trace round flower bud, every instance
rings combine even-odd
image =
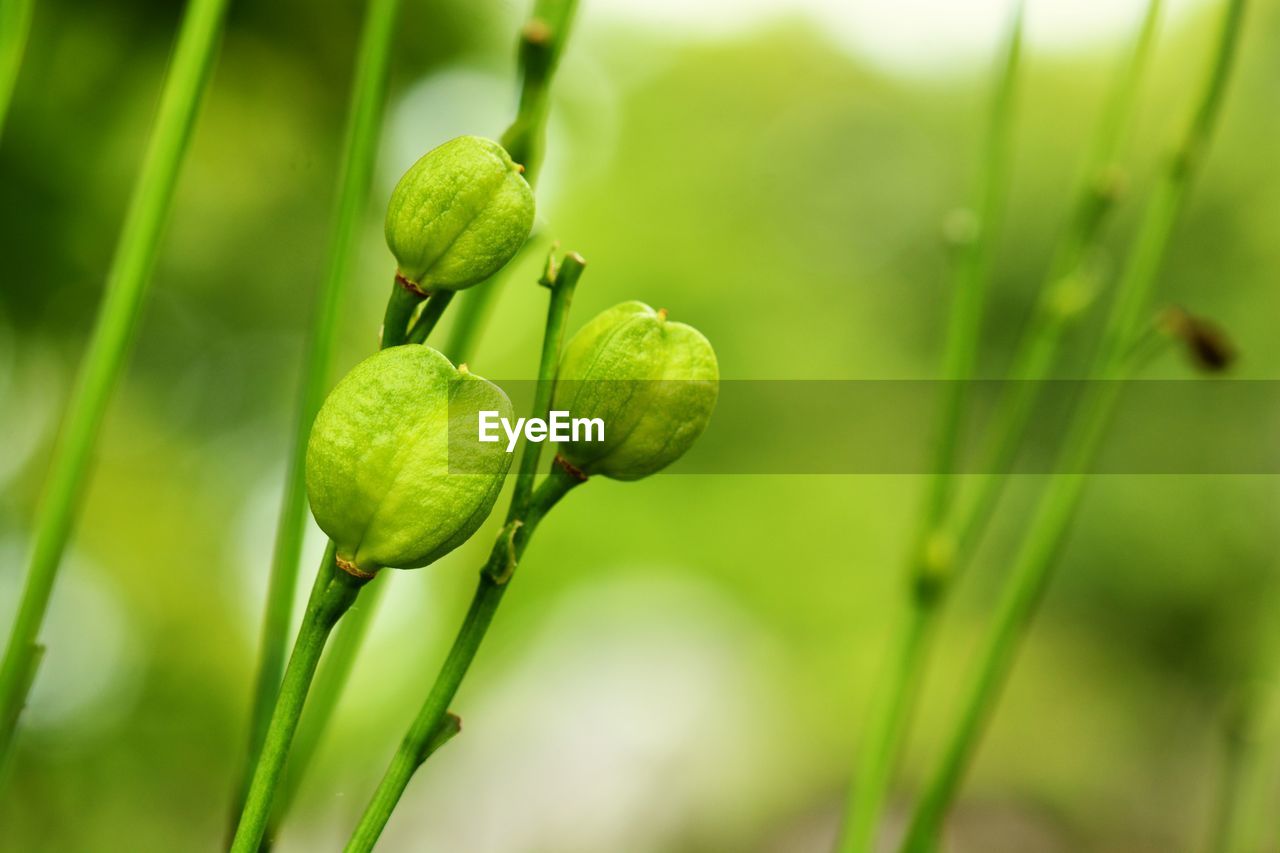
[[[421,291],[459,290],[481,282],[504,266],[528,239],[534,219],[533,192],[506,150],[494,141],[472,136],[461,136],[439,146],[420,158],[402,177],[391,195],[385,226],[386,242],[397,261],[400,280]]]
[[[430,564],[467,540],[490,513],[512,458],[500,444],[478,443],[476,425],[479,410],[494,410],[510,418],[512,405],[503,391],[494,384],[455,367],[442,354],[424,345],[406,345],[385,349],[361,362],[334,388],[316,417],[307,449],[306,482],[309,501],[318,526],[334,541],[339,565],[354,575],[370,575],[382,567],[413,568]]]
[[[585,475],[598,474],[618,480],[634,480],[653,474],[681,457],[706,428],[717,400],[719,375],[716,357],[708,340],[692,326],[668,321],[665,311],[656,311],[641,302],[629,301],[604,311],[581,328],[566,345],[558,376],[555,409],[569,411],[571,418],[598,418],[604,422],[604,441],[577,440],[559,444],[562,458]]]

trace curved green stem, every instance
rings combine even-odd
[[[548,258],[546,271],[540,282],[551,290],[539,363],[538,378],[532,410],[537,418],[547,416],[552,402],[566,323],[576,286],[585,268],[585,261],[576,253],[569,253],[557,269],[553,252]],[[524,517],[532,494],[540,460],[541,444],[526,442],[523,449],[508,515],[508,521]]]
[[[506,590],[513,570],[523,554],[540,520],[562,497],[582,482],[557,466],[532,496],[523,518],[510,522],[503,528],[484,568],[467,614],[428,697],[401,743],[345,849],[350,853],[372,850],[414,773],[430,754],[458,730],[458,718],[448,715],[448,708],[471,665]]]
[[[29,34],[35,0],[0,0],[0,137],[2,137],[5,123],[21,66]]]
[[[340,699],[374,615],[391,581],[389,577],[370,587],[359,604],[342,622],[316,677],[306,715],[302,721],[287,770],[280,784],[275,806],[268,826],[267,837],[271,839],[291,806]],[[423,344],[450,301],[453,291],[442,291],[431,297],[411,330],[407,341],[388,336],[387,328],[400,328],[384,322],[382,348],[408,343]],[[417,297],[413,303],[393,292],[387,311],[388,320],[395,314],[394,322],[398,324],[402,316],[405,323],[421,299]],[[405,312],[394,311],[390,304],[397,301],[408,308]],[[398,291],[407,292],[405,288],[396,285]]]
[[[320,670],[313,699],[313,711],[309,713],[293,755],[294,768],[287,776],[273,821],[280,821],[294,795],[343,690],[353,662],[362,644],[376,600],[343,621],[328,658]],[[521,61],[524,87],[545,90],[550,86],[552,72],[565,43],[576,0],[545,0],[537,4],[522,36]],[[517,264],[513,260],[491,281],[471,289],[472,296],[463,298],[444,353],[457,364],[467,360],[492,299],[475,296],[476,292],[496,292],[503,276]],[[407,298],[397,307],[388,306],[388,320],[384,322],[383,347],[405,342],[424,343],[453,298],[453,292],[439,292],[429,299],[417,321],[404,337],[387,336],[386,329],[402,329],[417,303],[409,308],[402,325],[400,320]],[[526,168],[526,177],[535,184],[541,149],[516,142],[510,150]],[[526,68],[529,61],[539,62],[536,86],[530,83]],[[533,114],[522,95],[521,113],[526,119]],[[525,121],[526,132],[535,133],[540,123]],[[539,44],[532,57],[526,58],[530,41]],[[546,112],[542,108],[539,121],[545,124]],[[520,252],[526,252],[534,241],[530,240]],[[299,447],[305,449],[305,433]]]
[[[535,0],[534,7],[521,32],[518,54],[520,73],[520,99],[516,117],[500,139],[514,161],[523,165],[525,178],[535,188],[543,162],[552,83],[571,29],[579,0]],[[463,295],[445,352],[455,363],[468,360],[501,287],[502,277],[471,289]]]
[[[276,799],[276,803],[267,834],[267,838],[272,838],[294,801],[336,709],[363,643],[364,638],[394,578],[393,574],[380,572],[384,577],[374,578],[362,593],[358,601],[342,619],[319,667]]]
[[[521,265],[524,259],[538,247],[546,244],[536,231],[505,267],[483,283],[462,293],[442,351],[455,364],[471,361],[474,356],[475,349],[494,307],[512,275]]]
[[[933,596],[929,589],[938,574],[930,544],[932,534],[944,517],[952,495],[955,458],[959,444],[968,386],[976,357],[993,247],[1003,209],[1009,172],[1015,89],[1022,50],[1022,5],[1018,6],[996,76],[979,181],[976,232],[963,244],[956,263],[943,366],[944,381],[936,426],[932,464],[916,539],[910,553],[912,580],[916,593],[912,608],[930,608]],[[871,850],[882,810],[919,678],[925,617],[913,611],[895,643],[890,669],[886,673],[889,689],[878,692],[847,809],[847,818],[839,849],[846,852]]]
[[[261,844],[271,812],[273,799],[314,673],[332,628],[353,603],[365,581],[337,568],[334,545],[329,543],[284,675],[245,800],[244,808],[231,845],[233,853],[254,853]]]
[[[360,223],[365,213],[384,112],[392,39],[399,0],[370,0],[366,11],[347,120],[345,146],[334,211],[326,276],[318,293],[302,363],[302,374],[286,469],[285,486],[279,512],[262,625],[258,666],[251,706],[246,760],[231,814],[237,815],[266,731],[282,676],[307,515],[305,484],[305,452],[312,422],[324,398],[333,362],[338,317],[356,249]],[[405,289],[393,283],[393,299]]]
[[[7,753],[29,686],[34,678],[38,636],[65,547],[70,535],[88,476],[93,451],[111,394],[121,373],[136,330],[180,170],[193,130],[200,100],[211,72],[227,0],[191,0],[184,16],[155,123],[108,276],[105,295],[64,418],[37,519],[25,585],[0,672],[0,759]]]
[[[534,531],[547,512],[582,480],[557,464],[535,493],[532,488],[540,457],[541,444],[525,441],[506,522],[483,569],[469,611],[427,699],[398,750],[346,848],[350,851],[371,850],[415,771],[442,741],[438,738],[442,730],[452,727],[445,715],[487,631],[511,577]],[[551,289],[532,416],[546,418],[554,391],[565,324],[575,289],[586,264],[576,252],[567,254],[557,269],[552,255],[540,283]]]
[[[1129,368],[1132,343],[1142,334],[1144,314],[1191,181],[1201,161],[1220,111],[1229,72],[1238,47],[1245,0],[1228,0],[1221,33],[1202,97],[1185,136],[1164,170],[1149,206],[1117,291],[1090,375],[1093,381],[1077,407],[1058,462],[1057,471],[1040,501],[1003,592],[991,628],[982,645],[975,671],[962,698],[960,713],[913,816],[903,848],[914,853],[932,850],[1001,688],[1043,593],[1083,492],[1087,473],[1105,434]]]
[[[397,275],[387,302],[379,342],[379,347],[383,349],[404,344],[409,335],[411,321],[415,312],[427,297],[403,284]]]
[[[443,290],[432,294],[409,332],[407,342],[415,344],[423,344],[434,329],[446,309],[455,295],[455,291]]]

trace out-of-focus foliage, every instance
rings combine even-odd
[[[101,444],[97,472],[45,635],[49,647],[0,809],[0,848],[17,850],[210,849],[219,845],[239,752],[301,338],[318,282],[360,4],[238,1],[182,183],[142,335]],[[913,477],[660,476],[638,484],[602,482],[576,493],[546,522],[458,704],[466,729],[416,780],[385,836],[388,850],[826,850],[901,584],[897,571],[920,485]],[[894,78],[838,50],[813,25],[785,21],[724,43],[699,43],[636,30],[582,27],[564,58],[539,209],[543,232],[590,259],[571,326],[622,299],[639,298],[699,327],[715,345],[725,378],[931,378],[947,305],[940,221],[966,194],[982,110],[981,66],[938,77]],[[960,850],[1165,850],[1195,846],[1206,833],[1224,706],[1241,685],[1267,672],[1277,644],[1277,486],[1271,477],[1099,477],[957,811],[953,834]],[[15,603],[29,525],[62,403],[91,318],[147,130],[178,11],[176,3],[41,1],[0,154],[0,621]],[[1280,362],[1280,240],[1280,114],[1274,109],[1280,9],[1257,1],[1219,136],[1164,272],[1162,294],[1228,327],[1243,353],[1237,376],[1272,379]],[[423,151],[456,134],[497,135],[512,111],[513,6],[440,1],[409,4],[399,36],[386,150],[343,331],[344,367],[372,352],[392,262],[380,240],[380,216],[396,176]],[[431,570],[400,576],[283,841],[283,849],[332,849],[351,827],[461,617],[492,526]],[[1029,309],[1105,88],[1114,45],[1082,55],[1033,56],[1023,93],[1009,225],[1000,245],[982,373],[998,377]],[[937,737],[1037,481],[1020,479],[949,616],[905,782],[909,786]],[[1132,146],[1132,197],[1109,234],[1116,264],[1166,144],[1182,125],[1214,19],[1206,12],[1165,31]],[[487,377],[532,378],[545,302],[532,257],[511,275],[473,367]],[[1149,366],[1149,376],[1185,376],[1182,360],[1170,355]],[[1065,376],[1076,376],[1090,328],[1075,334]]]

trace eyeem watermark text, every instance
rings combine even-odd
[[[605,426],[602,418],[572,418],[567,410],[551,410],[547,419],[537,418],[517,418],[514,424],[495,410],[483,410],[478,413],[478,441],[486,443],[495,443],[501,441],[500,428],[507,438],[506,452],[513,453],[521,434],[530,442],[539,443],[549,440],[555,442],[599,442],[604,440]]]

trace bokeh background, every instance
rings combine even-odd
[[[102,436],[96,473],[44,633],[48,647],[0,808],[0,850],[217,850],[238,763],[301,345],[322,265],[361,3],[237,0],[185,169],[141,335]],[[456,707],[467,727],[416,779],[384,838],[388,851],[824,851],[833,840],[864,718],[902,594],[901,565],[923,479],[910,476],[705,476],[600,483],[573,495],[544,525]],[[947,298],[943,217],[969,196],[992,54],[1011,7],[1001,0],[661,2],[586,0],[558,81],[540,212],[544,233],[589,258],[572,325],[627,297],[665,306],[714,341],[726,379],[901,379],[936,377]],[[1227,734],[1243,708],[1264,719],[1280,645],[1280,496],[1274,476],[1097,476],[948,831],[955,851],[1161,851],[1198,848],[1209,834]],[[0,628],[12,618],[39,486],[148,132],[180,3],[42,0],[0,156]],[[1280,252],[1280,3],[1255,0],[1218,138],[1163,270],[1161,296],[1217,319],[1243,350],[1237,377],[1280,379]],[[1110,76],[1140,3],[1033,0],[1008,224],[1000,240],[980,373],[1000,377],[1042,276]],[[397,175],[423,151],[458,133],[499,134],[515,105],[513,44],[524,3],[412,0],[402,14],[382,159],[341,330],[344,369],[372,350],[392,268],[379,215]],[[491,529],[431,569],[399,574],[279,849],[336,849],[361,809],[459,624]],[[1107,234],[1115,264],[1166,147],[1183,126],[1217,22],[1215,2],[1172,3],[1126,159],[1133,193]],[[910,793],[934,751],[1040,478],[1020,477],[950,610],[899,790]],[[544,302],[531,257],[510,277],[471,367],[487,377],[533,377]],[[1075,332],[1060,375],[1077,377],[1095,326]],[[1169,353],[1146,369],[1153,378],[1189,377],[1183,359]],[[320,556],[319,535],[310,538],[303,578]]]

